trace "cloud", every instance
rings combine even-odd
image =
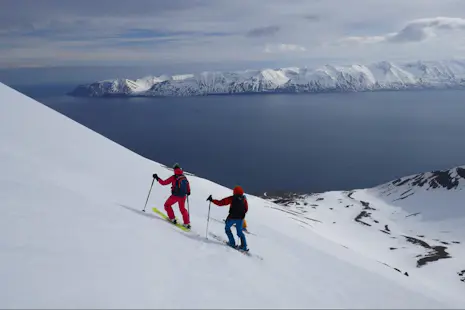
[[[280,29],[280,27],[278,26],[269,26],[265,27],[261,27],[252,29],[247,32],[246,36],[249,37],[260,37],[271,36],[277,33]]]
[[[465,18],[439,17],[435,18],[426,18],[414,20],[407,23],[400,31],[377,36],[350,36],[342,39],[341,42],[350,43],[361,43],[365,44],[385,42],[392,43],[398,43],[421,42],[432,38],[459,30],[460,31],[465,31]]]
[[[307,51],[305,47],[294,44],[282,44],[272,45],[270,44],[266,46],[264,51],[267,53],[271,53],[294,52],[302,52]]]
[[[320,21],[321,17],[321,16],[314,14],[306,14],[308,15],[304,15],[303,18],[309,21],[314,22]]]
[[[341,39],[337,42],[343,43],[347,43],[364,44],[377,43],[386,41],[386,37],[384,36],[350,36]]]
[[[109,17],[118,18],[155,18],[158,16],[169,15],[185,11],[193,10],[204,7],[209,2],[198,0],[191,0],[187,1],[179,0],[162,1],[144,0],[137,0],[137,5],[130,1],[114,0],[101,0],[97,1],[91,0],[69,0],[65,2],[61,0],[40,0],[40,6],[36,0],[2,0],[0,3],[0,29],[12,29],[38,27],[50,21],[57,20],[61,20],[65,21],[71,19],[79,18],[84,21],[96,18],[108,19]]]
[[[388,1],[350,0],[341,5],[341,0],[253,0],[222,1],[212,0],[175,0],[165,1],[139,0],[135,2],[124,0],[1,0],[0,5],[0,67],[71,65],[82,66],[99,64],[112,65],[165,67],[189,64],[196,68],[211,68],[210,64],[221,64],[229,68],[244,69],[243,64],[252,64],[253,68],[264,62],[278,67],[284,65],[306,66],[315,61],[324,59],[325,63],[341,62],[348,63],[361,59],[388,60],[393,57],[420,58],[453,56],[463,52],[464,43],[459,34],[462,30],[465,16],[465,1],[449,0],[392,0]],[[418,42],[417,45],[392,43]],[[425,16],[446,16],[435,18],[425,18]],[[438,45],[437,39],[444,39]]]
[[[461,30],[465,30],[465,19],[461,18],[441,17],[437,17],[435,18],[428,18],[415,20],[411,22],[400,31],[394,34],[390,34],[386,36],[386,40],[393,42],[413,42],[422,41],[436,36],[439,31]]]

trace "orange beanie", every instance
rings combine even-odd
[[[241,186],[235,186],[233,190],[233,194],[236,195],[243,195],[244,193],[244,192]]]

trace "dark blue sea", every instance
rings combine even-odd
[[[277,94],[172,98],[75,98],[64,95],[75,85],[15,87],[19,90],[61,113],[143,156],[169,166],[177,162],[188,171],[229,187],[239,184],[248,192],[258,193],[279,191],[314,192],[370,187],[406,175],[465,164],[465,92],[454,90],[350,93],[338,94]]]

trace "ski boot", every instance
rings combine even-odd
[[[241,243],[239,247],[238,246],[238,250],[242,251],[247,252],[250,250],[244,246],[245,241],[244,243],[242,239],[241,242]]]
[[[190,230],[191,229],[191,225],[189,224],[183,224],[183,228],[184,227]]]

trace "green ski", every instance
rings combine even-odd
[[[165,214],[156,208],[154,207],[153,206],[152,210],[163,218],[170,223],[176,226],[182,230],[187,232],[191,232],[189,231],[191,230],[185,227],[181,224],[179,224],[179,221],[176,217],[177,222],[178,222],[177,224],[173,224],[169,219],[166,214]]]

